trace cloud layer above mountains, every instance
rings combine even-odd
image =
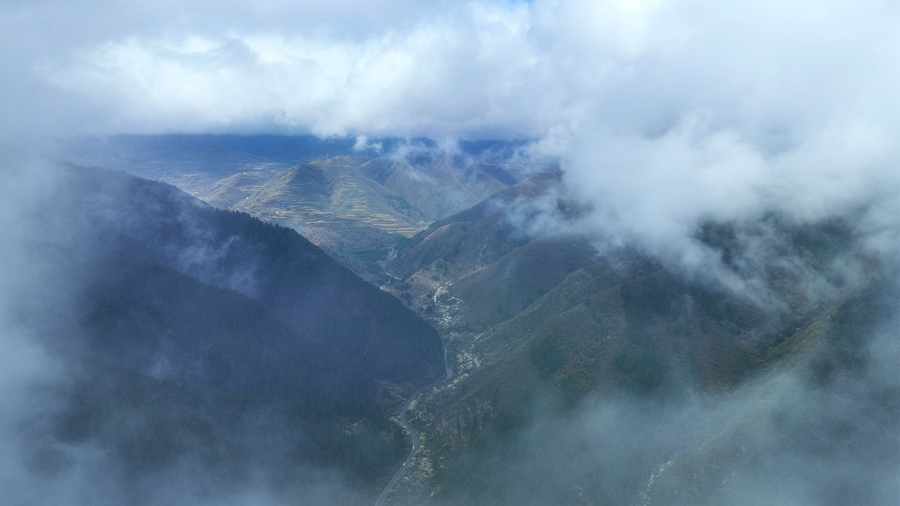
[[[126,4],[93,0],[76,6],[65,2],[5,2],[1,8],[5,50],[3,94],[19,99],[3,105],[3,127],[81,133],[148,133],[178,131],[242,131],[265,130],[342,134],[541,138],[591,126],[622,135],[658,137],[690,118],[704,117],[712,128],[737,130],[770,152],[789,147],[811,127],[840,119],[896,121],[896,100],[891,101],[900,74],[896,25],[900,11],[896,3],[872,0],[850,6],[836,1],[785,5],[780,2],[759,2],[752,6],[719,6],[709,2],[620,0],[600,3],[574,0],[439,2],[404,0],[313,2],[139,2]]]
[[[900,32],[900,3],[888,0],[731,4],[684,0],[566,0],[437,2],[414,0],[307,2],[116,2],[93,0],[77,5],[56,1],[8,1],[0,5],[0,29],[3,103],[0,107],[0,133],[49,133],[59,135],[180,132],[262,132],[381,136],[426,136],[437,139],[530,138],[532,154],[560,157],[571,187],[597,208],[594,223],[613,242],[639,242],[662,253],[674,248],[681,263],[702,262],[686,243],[697,222],[712,217],[736,220],[776,209],[806,221],[846,212],[874,199],[889,201],[899,188],[900,132]],[[882,207],[870,216],[867,225],[881,233],[893,226],[882,218],[896,214]]]

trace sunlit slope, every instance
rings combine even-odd
[[[265,184],[279,173],[271,170],[256,170],[237,173],[224,178],[197,192],[195,196],[215,207],[222,209],[227,209],[259,191]]]
[[[121,169],[138,175],[168,182],[219,208],[240,210],[262,219],[294,228],[348,267],[371,282],[380,284],[389,280],[382,267],[397,240],[411,236],[435,221],[467,208],[516,182],[515,168],[506,163],[513,154],[513,143],[460,143],[459,150],[450,155],[428,140],[382,139],[375,148],[357,149],[352,138],[319,139],[309,136],[248,135],[177,135],[132,135],[77,139],[51,146],[60,157],[84,165]]]
[[[462,186],[448,187],[444,185],[437,179],[414,168],[406,162],[383,158],[378,158],[369,161],[359,167],[361,173],[399,195],[422,212],[430,222],[471,206],[477,202],[476,198]]]
[[[366,177],[355,168],[366,160],[346,157],[325,160],[297,166],[277,176],[248,198],[236,205],[234,209],[265,216],[298,226],[312,229],[328,225],[336,226],[339,221],[354,222],[392,234],[411,236],[425,225],[425,218],[420,211],[394,193]]]
[[[441,219],[470,207],[517,182],[517,178],[499,166],[482,163],[474,163],[462,156],[441,155],[435,152],[430,152],[411,157],[409,162],[386,158],[376,158],[360,166],[360,172],[395,192],[424,212],[431,222]]]
[[[294,165],[320,158],[353,153],[353,140],[345,138],[323,139],[310,136],[179,134],[157,135],[118,135],[94,138],[77,138],[61,141],[51,148],[59,153],[60,158],[82,165],[96,166],[127,171],[138,176],[170,183],[191,194],[207,193],[217,181],[242,172],[276,171],[280,172]]]

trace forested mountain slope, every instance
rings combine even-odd
[[[299,501],[316,489],[331,503],[363,500],[406,452],[401,432],[385,418],[399,398],[392,392],[410,390],[443,375],[442,347],[436,331],[394,298],[361,280],[291,229],[263,223],[242,213],[216,210],[171,186],[105,170],[66,166],[19,174],[37,181],[28,201],[18,203],[4,255],[11,270],[3,286],[3,323],[51,356],[58,372],[43,382],[44,400],[22,415],[34,419],[20,441],[30,479],[55,483],[72,482],[70,492],[96,498],[141,497],[144,504],[164,504],[173,496],[189,502],[253,493],[276,504]],[[89,490],[81,478],[106,469]],[[8,202],[22,198],[10,193]]]
[[[733,504],[735,495],[721,483],[736,475],[745,487],[793,459],[814,459],[825,440],[869,468],[874,447],[863,439],[842,442],[836,431],[847,421],[808,402],[817,397],[848,402],[840,388],[859,388],[863,397],[848,403],[848,410],[872,410],[848,428],[853,434],[879,419],[895,417],[900,405],[894,401],[872,406],[895,387],[862,380],[885,370],[869,348],[891,316],[896,290],[885,267],[862,249],[851,217],[803,225],[773,214],[751,222],[708,222],[697,230],[695,240],[714,254],[706,272],[689,272],[629,248],[599,250],[591,235],[561,224],[579,210],[554,190],[554,178],[543,176],[523,182],[420,233],[389,265],[404,280],[389,287],[439,326],[456,357],[458,374],[454,381],[424,398],[415,421],[430,437],[415,479],[397,494],[423,501],[430,494],[452,504],[543,504],[550,502],[597,504]],[[829,503],[861,494],[876,478],[857,481],[840,475],[840,484],[819,492],[819,500]],[[528,228],[529,209],[562,218],[557,227]],[[784,484],[819,482],[810,477],[788,472],[776,477]],[[806,411],[823,416],[816,422],[801,422]],[[778,463],[759,467],[768,454]],[[750,505],[764,495],[747,495]],[[779,420],[789,420],[779,434]]]

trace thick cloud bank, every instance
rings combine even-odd
[[[734,131],[769,154],[791,147],[818,128],[864,127],[879,120],[896,125],[896,103],[890,100],[898,77],[897,5],[871,0],[851,7],[837,1],[803,5],[762,2],[748,7],[697,2],[478,1],[462,3],[395,0],[357,4],[270,1],[241,4],[135,2],[126,6],[98,0],[76,7],[57,2],[4,4],[4,66],[17,72],[5,75],[4,92],[23,99],[3,107],[5,129],[50,128],[60,118],[65,132],[75,127],[98,133],[268,129],[377,135],[416,135],[476,137],[558,137],[585,129],[604,130],[609,136],[657,138],[693,117],[704,116],[712,130]],[[51,118],[33,113],[39,105],[60,107]]]
[[[794,3],[766,2],[738,5],[691,1],[627,1],[595,2],[571,0],[436,2],[393,0],[358,4],[266,1],[243,4],[140,2],[125,5],[96,0],[77,7],[61,2],[6,2],[0,9],[3,41],[0,122],[5,133],[101,134],[188,131],[315,133],[320,135],[427,136],[437,139],[534,138],[529,154],[560,157],[570,185],[596,207],[595,226],[614,242],[638,241],[685,264],[703,262],[688,238],[698,220],[749,217],[774,209],[805,219],[843,213],[875,198],[891,199],[898,186],[900,112],[895,90],[900,82],[900,5],[887,1]],[[872,217],[871,227],[884,231],[880,215]]]

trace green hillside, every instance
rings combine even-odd
[[[357,272],[374,281],[383,281],[384,275],[381,264],[399,239],[412,237],[433,222],[477,203],[481,196],[506,187],[514,178],[498,169],[467,172],[466,168],[450,165],[445,159],[419,170],[404,162],[385,158],[335,157],[295,166],[260,184],[268,172],[242,173],[219,181],[208,191],[199,195],[212,203],[229,204],[231,208],[295,229]]]
[[[439,181],[417,170],[405,162],[382,158],[377,158],[367,162],[359,167],[361,173],[399,195],[422,212],[429,222],[436,220],[471,206],[476,202],[475,197],[461,187],[457,187],[455,192],[442,186]]]
[[[452,504],[543,504],[551,500],[586,504],[637,503],[656,504],[714,504],[721,473],[711,471],[719,460],[730,463],[740,457],[732,450],[763,441],[753,434],[755,420],[774,416],[773,410],[785,408],[781,402],[763,402],[788,374],[792,381],[839,376],[860,360],[845,329],[836,333],[828,323],[867,306],[864,287],[878,268],[857,252],[849,226],[837,221],[802,226],[772,215],[753,223],[708,223],[697,232],[697,241],[720,253],[727,276],[745,280],[744,290],[727,288],[712,276],[691,276],[627,250],[598,255],[590,238],[567,231],[529,237],[511,223],[510,206],[546,195],[555,178],[543,176],[523,182],[466,211],[439,222],[417,236],[387,265],[406,279],[389,287],[438,326],[455,355],[458,375],[451,383],[424,397],[416,419],[430,439],[417,474],[404,493],[421,502],[430,493]],[[687,407],[672,408],[680,418],[671,425],[652,423],[646,429],[663,433],[721,403],[737,402],[747,417],[723,415],[723,427],[705,428],[690,442],[635,452],[634,460],[624,460],[616,478],[604,482],[602,462],[590,461],[598,477],[573,468],[571,489],[545,489],[533,484],[533,494],[510,495],[508,479],[521,479],[532,470],[520,468],[522,438],[546,417],[562,419],[592,403],[604,405],[604,399],[628,399],[627,403]],[[757,248],[764,237],[768,246],[762,253]],[[558,209],[571,209],[561,199]]]
[[[365,255],[365,249],[384,251],[376,255],[380,258],[386,255],[386,248],[399,237],[410,237],[427,224],[424,214],[395,193],[363,175],[357,168],[368,159],[344,157],[318,161],[294,167],[272,179],[248,197],[233,205],[232,208],[294,229],[348,265],[365,271],[370,261]]]

